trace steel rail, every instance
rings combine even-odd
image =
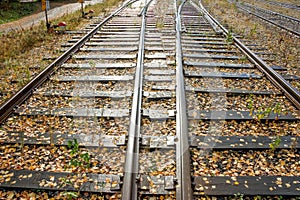
[[[256,0],[259,1],[265,4],[269,4],[282,7],[285,8],[300,10],[300,6],[298,6],[295,4],[291,4],[282,2],[272,1],[260,0]]]
[[[282,7],[284,8],[293,9],[300,10],[300,6],[298,6],[294,4],[285,3],[281,2],[274,1],[258,0],[256,1],[259,1],[265,4],[269,4]]]
[[[242,52],[246,54],[249,59],[257,66],[259,70],[263,72],[272,83],[279,88],[294,105],[297,109],[300,109],[300,92],[297,90],[287,81],[279,74],[274,70],[270,67],[260,58],[241,42],[240,40],[233,36],[233,39],[235,44]],[[200,9],[208,16],[222,29],[225,36],[229,33],[227,29],[226,29],[216,20],[209,14],[203,6],[201,2],[201,0],[199,0],[200,5]]]
[[[266,1],[266,3],[273,5],[280,6],[286,8],[298,10],[300,10],[300,6],[299,6],[292,4],[280,2],[270,1]]]
[[[265,21],[283,29],[292,33],[298,36],[300,36],[300,32],[298,32],[280,24],[273,21],[265,18],[245,8],[239,5],[237,5],[237,7],[244,11],[249,13]],[[290,18],[291,17],[287,18],[289,16],[285,16],[278,13],[275,13],[276,15],[284,17],[290,20],[297,21],[295,22],[299,23],[299,20],[295,18],[290,19]],[[271,13],[272,14],[275,12]]]
[[[141,116],[142,92],[143,75],[144,63],[144,50],[146,22],[146,14],[148,7],[153,0],[150,0],[144,7],[139,15],[142,16],[142,24],[140,33],[140,37],[139,50],[137,58],[137,63],[135,77],[134,90],[131,113],[129,130],[128,141],[126,151],[125,169],[124,175],[122,191],[122,200],[134,200],[138,198],[138,184],[137,186],[138,170],[139,140],[140,136]]]
[[[276,12],[273,11],[260,8],[259,8],[256,6],[252,5],[248,3],[246,3],[242,4],[251,8],[253,8],[259,11],[267,13],[273,15],[285,18],[290,20],[295,21],[299,23],[300,21],[299,19],[286,15]]]
[[[127,0],[121,7],[116,10],[106,18],[93,29],[84,36],[71,47],[64,53],[53,62],[49,65],[41,72],[28,83],[14,95],[0,106],[0,124],[4,122],[7,118],[13,111],[13,109],[22,103],[31,95],[34,90],[35,89],[45,82],[49,77],[55,70],[55,68],[62,64],[70,58],[74,53],[78,51],[81,46],[87,41],[96,33],[97,33],[98,29],[102,26],[109,20],[120,12],[126,7],[131,4],[137,1],[138,0]]]
[[[184,0],[181,4],[176,12],[176,111],[177,109],[176,118],[176,133],[178,140],[176,144],[176,157],[177,165],[176,163],[177,169],[177,177],[179,185],[177,188],[177,199],[188,200],[193,200],[191,179],[190,164],[190,150],[188,138],[188,125],[186,104],[185,91],[184,79],[183,60],[182,56],[181,35],[181,15],[180,15],[182,8],[186,1]]]

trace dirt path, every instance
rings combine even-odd
[[[0,33],[6,33],[13,30],[18,30],[27,29],[31,27],[31,26],[38,25],[41,21],[45,21],[45,13],[44,11],[39,13],[25,17],[19,20],[4,24],[0,24]],[[51,20],[62,16],[65,14],[71,13],[82,8],[80,3],[72,3],[70,4],[69,4],[54,8],[49,10],[48,12],[48,16],[49,20]],[[104,0],[91,0],[89,1],[85,1],[84,5],[93,5],[97,3],[100,3]]]

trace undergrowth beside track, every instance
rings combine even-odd
[[[0,104],[1,104],[30,80],[34,76],[48,65],[52,60],[43,60],[44,57],[58,57],[61,53],[59,50],[59,44],[66,41],[69,35],[65,35],[52,33],[48,33],[44,21],[40,25],[18,31],[12,31],[6,34],[0,35],[0,42],[1,46],[0,51]],[[67,30],[78,30],[90,21],[81,17],[81,9],[75,12],[56,19],[50,23],[55,24],[60,21],[65,21],[67,25]],[[118,5],[123,0],[108,0],[101,3],[90,6],[86,6],[85,10],[93,9],[95,13],[95,16],[104,15],[113,7]]]

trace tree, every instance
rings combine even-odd
[[[0,16],[1,14],[1,10],[5,11],[6,10],[10,9],[12,3],[19,2],[19,0],[0,0]]]

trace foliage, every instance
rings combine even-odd
[[[79,145],[77,139],[73,139],[73,141],[68,141],[68,149],[72,150],[70,152],[71,161],[70,159],[69,165],[72,167],[79,168],[77,167],[89,168],[90,166],[90,156],[88,152],[83,152],[79,149]]]
[[[234,194],[235,199],[234,197],[234,199],[239,200],[243,200],[244,198],[244,194],[238,193]]]
[[[0,104],[9,98],[14,93],[27,83],[35,75],[45,68],[52,60],[42,60],[43,55],[47,54],[52,57],[58,57],[60,54],[55,47],[61,39],[61,35],[47,33],[44,20],[40,25],[33,26],[28,29],[14,30],[8,33],[0,33],[0,42],[1,46],[0,51],[0,76],[3,78],[0,81]],[[64,21],[67,23],[67,29],[81,29],[79,28],[88,22],[81,17],[81,11],[80,11],[65,15],[52,21],[52,24],[56,24],[57,22]],[[105,12],[113,6],[118,4],[122,0],[107,0],[105,2],[91,6],[87,6],[86,9],[93,9],[95,12],[95,16],[100,15],[102,10]],[[42,49],[46,46],[52,46],[46,52]],[[39,54],[35,54],[36,48],[39,48]],[[0,8],[0,21],[2,18],[1,13],[3,9]],[[37,2],[39,6],[40,8],[40,2]],[[37,65],[32,66],[35,62]]]
[[[1,24],[13,21],[25,16],[29,15],[37,11],[39,7],[40,6],[36,3],[20,3],[17,1],[11,1],[7,2],[3,1],[4,2],[0,3],[0,24]]]
[[[162,22],[157,22],[156,25],[158,29],[162,29],[164,27],[164,23]]]
[[[258,195],[254,197],[254,200],[261,200],[262,198],[262,197]]]
[[[65,196],[70,200],[72,200],[74,198],[78,198],[79,195],[78,192],[70,191],[65,191],[64,193],[63,191],[63,196]]]
[[[256,112],[254,112],[255,109],[253,97],[255,96],[252,94],[251,93],[246,101],[247,103],[247,107],[250,111],[250,115],[254,117],[255,119],[259,121],[264,118],[268,118],[272,112],[275,114],[276,114],[276,116],[275,120],[278,120],[280,114],[283,113],[282,107],[280,103],[276,102],[272,104],[269,106],[262,106],[258,107]],[[287,114],[286,112],[285,114]]]
[[[39,26],[35,28],[32,27],[28,30],[16,31],[12,31],[7,34],[0,37],[0,41],[2,45],[2,48],[0,48],[0,62],[4,62],[9,60],[9,58],[15,58],[20,54],[24,53],[29,50],[33,47],[38,43],[48,39],[46,31],[44,30],[42,26]]]
[[[257,25],[256,23],[253,27],[253,28],[250,29],[250,36],[254,36],[253,37],[257,34]]]
[[[226,42],[229,44],[233,44],[234,40],[233,39],[232,29],[229,29],[229,30],[226,36]]]
[[[255,95],[251,94],[247,97],[249,98],[246,100],[247,104],[247,108],[251,111],[250,112],[251,117],[253,115],[254,107],[253,96]]]
[[[272,151],[275,151],[279,146],[281,142],[281,141],[280,137],[276,137],[274,141],[273,139],[273,142],[269,144],[270,147]]]

